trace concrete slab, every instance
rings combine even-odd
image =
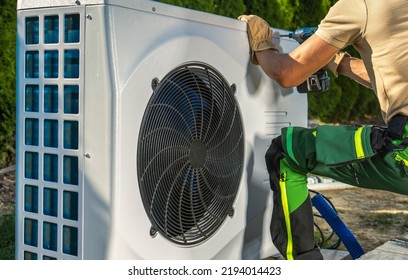
[[[321,251],[324,260],[350,260],[352,259],[348,251],[338,250],[322,249]]]
[[[348,251],[339,250],[327,249],[322,249],[321,251],[324,260],[347,260],[351,259],[351,257]],[[281,254],[277,254],[270,257],[266,258],[266,260],[284,260],[284,259]]]
[[[382,245],[358,258],[357,260],[408,260],[408,234],[395,238]],[[352,260],[352,259],[348,251],[327,249],[323,249],[321,250],[324,260]],[[281,260],[285,259],[280,255],[275,255],[266,259]]]
[[[359,260],[408,260],[408,234],[391,240],[375,249],[363,255]]]

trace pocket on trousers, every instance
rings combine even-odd
[[[329,165],[338,166],[368,158],[375,154],[371,146],[370,131],[371,133],[371,126],[320,126],[316,128],[316,155],[317,161]]]

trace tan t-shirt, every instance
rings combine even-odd
[[[330,10],[327,15],[321,22],[316,34],[331,45],[341,49],[349,45],[353,45],[361,55],[367,69],[374,90],[378,97],[384,120],[388,123],[391,118],[398,113],[408,116],[408,0],[339,0]]]

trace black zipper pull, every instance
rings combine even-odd
[[[351,167],[353,173],[356,181],[357,185],[359,185],[358,173],[355,167],[355,164],[352,164]]]

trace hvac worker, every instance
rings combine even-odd
[[[247,22],[252,62],[260,65],[265,73],[284,87],[297,86],[322,67],[330,70],[336,75],[344,75],[374,90],[379,102],[383,118],[387,124],[387,128],[366,125],[362,126],[319,126],[315,129],[289,127],[282,129],[281,136],[274,139],[266,154],[266,161],[274,198],[274,207],[271,225],[272,240],[282,255],[287,259],[323,259],[320,250],[315,245],[312,207],[307,186],[307,174],[311,173],[332,178],[345,183],[365,188],[380,189],[408,195],[408,121],[408,4],[406,0],[339,0],[329,11],[318,27],[316,33],[288,54],[279,53],[279,48],[272,41],[271,29],[265,21],[256,16],[242,15],[239,19]],[[340,50],[352,44],[360,55],[362,60],[352,57]]]

